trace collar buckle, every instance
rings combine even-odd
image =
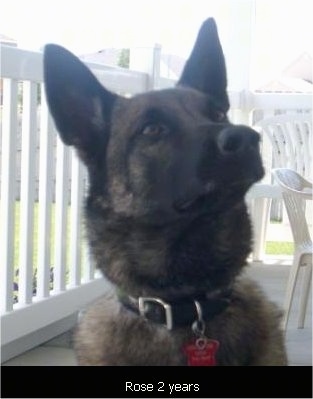
[[[139,297],[138,300],[138,306],[140,315],[146,318],[147,305],[148,303],[152,303],[160,305],[163,307],[165,314],[165,319],[166,323],[164,324],[167,328],[168,330],[172,330],[173,328],[173,319],[172,306],[168,303],[159,298],[151,297]]]

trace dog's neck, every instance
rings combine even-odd
[[[193,326],[196,320],[202,323],[210,320],[225,310],[229,305],[231,301],[232,289],[218,290],[209,294],[199,294],[191,296],[182,297],[172,300],[167,300],[157,297],[132,297],[120,290],[117,291],[117,296],[120,303],[126,309],[155,323],[164,325],[170,330],[177,327]]]
[[[90,226],[89,235],[92,252],[98,268],[102,270],[105,276],[119,288],[133,296],[159,296],[165,299],[169,299],[193,295],[200,292],[209,292],[227,288],[244,266],[251,247],[251,229],[245,206],[244,204],[221,214],[200,217],[189,224],[179,224],[161,227],[154,227],[142,225],[126,219],[115,224],[107,222],[104,216],[102,224],[98,221],[96,230],[92,218],[92,214],[88,214]],[[242,227],[238,232],[238,225]]]

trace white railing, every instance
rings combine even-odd
[[[70,148],[64,146],[57,135],[46,105],[43,85],[42,54],[2,46],[1,51],[2,95],[2,120],[0,220],[0,306],[2,317],[2,347],[7,348],[14,342],[15,348],[7,351],[6,358],[44,341],[60,330],[51,329],[36,336],[36,343],[29,341],[25,344],[15,345],[23,338],[71,316],[86,304],[108,290],[104,280],[97,277],[85,245],[81,214],[82,202],[86,186],[86,175],[84,167]],[[176,81],[161,78],[159,74],[160,48],[156,46],[151,52],[151,71],[139,72],[93,64],[88,64],[98,78],[107,88],[119,93],[131,95],[154,88],[172,87]],[[311,109],[311,97],[307,95],[254,94],[242,91],[230,93],[231,115],[236,122],[249,122],[253,109]],[[18,290],[13,290],[14,280],[18,280]]]

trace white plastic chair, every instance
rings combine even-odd
[[[247,203],[253,204],[250,209],[253,209],[252,219],[253,219],[255,243],[252,256],[254,260],[262,260],[264,252],[265,241],[267,225],[269,220],[269,212],[271,200],[281,198],[281,193],[277,186],[271,182],[271,176],[269,172],[273,168],[289,168],[294,170],[306,178],[310,178],[312,171],[312,114],[292,114],[279,115],[263,119],[255,124],[254,128],[260,132],[262,137],[262,152],[263,160],[266,171],[266,175],[263,181],[252,186],[247,195]]]
[[[312,200],[312,183],[306,180],[295,171],[285,168],[273,169],[272,173],[275,179],[282,191],[283,200],[286,207],[294,241],[294,258],[290,273],[285,296],[283,327],[286,328],[288,321],[294,292],[300,267],[305,265],[305,270],[303,282],[301,289],[300,300],[300,305],[298,323],[298,328],[303,328],[311,283],[312,273],[312,254],[313,248],[305,213],[305,205],[307,200]]]

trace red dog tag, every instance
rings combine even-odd
[[[184,347],[184,351],[187,356],[188,366],[216,366],[216,359],[215,355],[219,347],[219,342],[215,340],[203,338],[198,338],[195,342],[188,344]]]

